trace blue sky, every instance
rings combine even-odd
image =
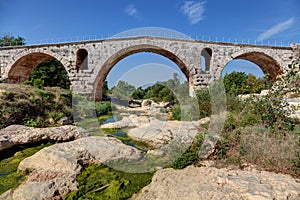
[[[70,39],[79,36],[93,36],[98,35],[111,36],[130,29],[145,27],[160,27],[175,30],[194,38],[196,37],[213,40],[217,37],[218,40],[232,41],[236,39],[239,41],[268,41],[286,44],[290,42],[295,42],[300,43],[300,0],[229,0],[224,1],[216,0],[193,1],[175,0],[154,0],[150,1],[142,0],[101,0],[97,1],[87,0],[83,1],[61,0],[0,0],[0,33],[10,33],[14,35],[19,35],[25,38],[28,44],[47,39]],[[173,65],[164,60],[158,56],[140,54],[140,56],[130,57],[122,62],[128,69],[142,63],[144,59],[148,61],[161,63],[169,65]],[[130,64],[134,62],[134,66]]]

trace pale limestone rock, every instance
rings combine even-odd
[[[280,200],[291,199],[295,200],[300,199],[300,183],[290,176],[268,172],[262,172],[254,170],[250,171],[219,169],[212,167],[195,167],[191,166],[182,170],[164,169],[156,172],[152,180],[151,184],[143,188],[141,193],[132,198],[138,200],[167,200],[171,199],[190,200],[203,200],[212,199],[217,200],[221,199],[244,200],[266,200],[275,199]]]
[[[22,125],[12,125],[0,130],[0,151],[15,145],[16,145],[39,142],[39,141],[46,140],[65,141],[83,137],[87,136],[88,134],[86,131],[78,127],[70,125],[62,126],[58,127],[40,128],[27,127]]]
[[[142,126],[131,129],[128,131],[128,135],[135,140],[143,141],[157,148],[159,148],[166,144],[168,144],[173,140],[175,140],[184,143],[191,143],[194,138],[198,132],[199,121],[192,122],[180,121],[161,121],[156,119],[152,119],[150,123],[146,126]]]
[[[29,169],[32,171],[28,176],[25,182],[21,184],[18,188],[13,191],[9,191],[0,196],[0,199],[7,199],[11,198],[15,200],[50,199],[59,199],[66,194],[77,189],[79,184],[76,181],[76,177],[82,170],[83,164],[92,163],[104,163],[118,159],[135,160],[139,160],[144,157],[144,153],[130,146],[127,146],[117,139],[113,138],[93,136],[95,137],[86,137],[70,142],[56,144],[43,149],[32,156],[25,159],[19,164],[19,170],[24,171]]]

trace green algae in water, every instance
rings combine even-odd
[[[104,200],[109,199],[113,200],[126,199],[130,198],[134,194],[140,191],[144,187],[150,183],[154,173],[128,173],[112,169],[102,164],[89,164],[85,169],[77,178],[80,186],[79,187],[78,191],[71,192],[64,197],[65,200],[86,199]]]
[[[14,147],[10,149],[2,151],[0,155],[0,194],[1,194],[10,189],[15,188],[23,182],[25,178],[25,176],[18,171],[18,166],[21,161],[27,157],[31,156],[32,155],[43,148],[49,146],[53,144],[53,143],[49,142],[45,144],[38,144],[38,146],[31,145],[27,145]]]

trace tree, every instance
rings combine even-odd
[[[67,72],[64,67],[58,60],[54,59],[46,61],[43,62],[34,69],[30,76],[29,81],[33,83],[35,82],[35,80],[39,79],[43,81],[43,86],[53,87],[55,86],[60,87],[65,89],[69,89],[70,87],[70,83],[69,78]]]
[[[16,46],[25,45],[25,39],[19,36],[18,37],[14,37],[14,36],[8,33],[5,33],[0,39],[0,47],[7,46]]]
[[[225,74],[224,79],[224,84],[226,92],[226,93],[230,93],[234,95],[237,95],[245,93],[243,91],[245,88],[245,83],[247,80],[247,75],[243,72],[233,72],[229,74]]]
[[[257,78],[255,75],[251,74],[246,75],[244,72],[233,72],[230,74],[226,74],[223,79],[226,92],[235,95],[244,94],[255,93],[259,93],[262,91],[260,90],[268,89],[270,88],[272,83],[270,80],[269,76],[266,75],[263,79],[261,78]]]
[[[107,96],[109,92],[108,83],[108,82],[106,79],[102,87],[102,92],[103,96]]]
[[[117,84],[113,89],[113,93],[112,93],[114,97],[117,97],[125,99],[129,99],[134,91],[135,91],[135,87],[129,84],[125,81],[120,80]]]
[[[143,87],[141,87],[137,88],[132,94],[131,96],[134,100],[135,99],[139,100],[144,98],[145,94],[145,91],[141,88]]]

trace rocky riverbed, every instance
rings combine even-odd
[[[114,138],[93,136],[95,137],[86,137],[70,142],[56,144],[43,149],[32,156],[25,159],[19,164],[19,170],[29,174],[25,181],[19,187],[14,190],[10,190],[0,196],[0,199],[27,200],[38,199],[59,199],[68,193],[79,188],[76,179],[77,175],[82,171],[84,165],[90,163],[104,163],[110,161],[119,159],[132,160],[139,160],[143,158],[144,154],[135,148],[124,144],[119,140]]]
[[[75,141],[60,143],[43,149],[22,161],[18,167],[21,172],[28,174],[26,180],[17,188],[0,195],[0,199],[24,200],[39,199],[60,199],[70,192],[78,190],[79,186],[76,178],[82,171],[87,164],[109,163],[120,160],[125,164],[134,161],[137,167],[150,164],[149,158],[165,158],[167,153],[172,152],[177,147],[174,143],[189,146],[199,130],[199,125],[207,123],[210,119],[206,118],[199,121],[189,122],[160,120],[146,112],[147,109],[141,109],[142,114],[125,114],[120,121],[103,124],[100,128],[126,128],[128,136],[135,140],[147,143],[154,148],[145,152],[123,143],[117,138],[102,136],[95,136],[85,137],[89,134],[82,129],[71,125],[41,129],[37,129],[20,126],[11,126],[0,130],[0,150],[19,144],[30,143],[42,140],[64,140],[76,139]],[[243,199],[247,200],[258,199],[300,199],[300,180],[296,179],[291,176],[262,171],[258,171],[254,168],[242,170],[223,168],[219,169],[206,162],[200,167],[190,166],[182,170],[164,169],[159,164],[150,184],[142,189],[140,193],[134,195],[131,199],[148,200],[158,199],[163,200],[176,199]]]

